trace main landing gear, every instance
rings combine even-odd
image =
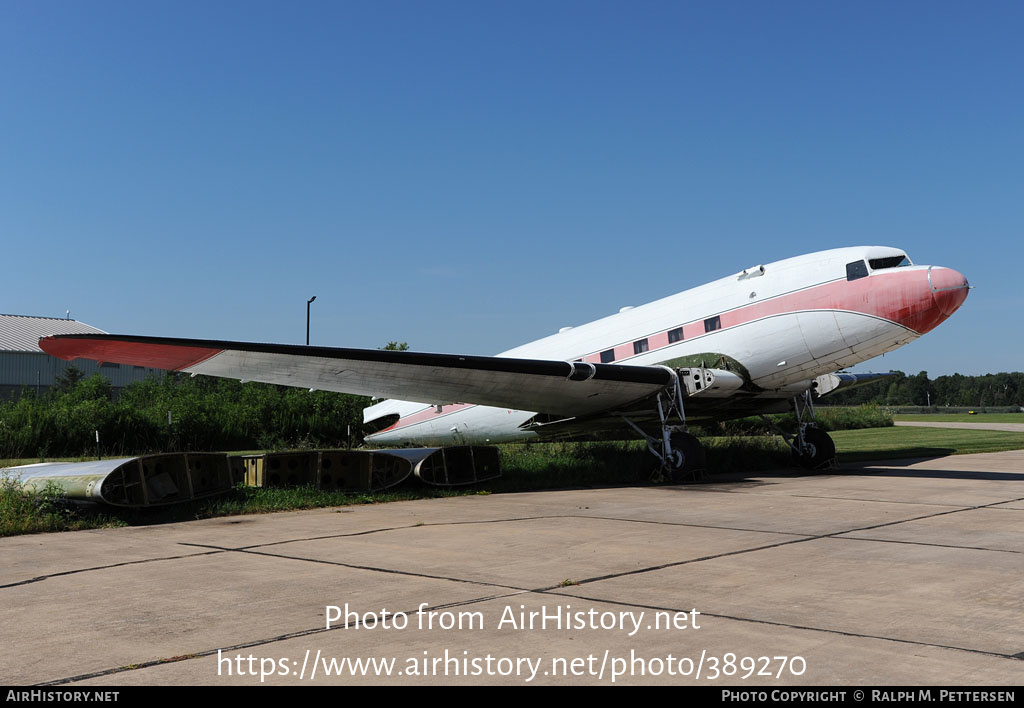
[[[667,470],[663,468],[659,470],[663,476],[675,483],[700,480],[704,478],[706,465],[706,454],[702,443],[692,434],[684,430],[680,430],[670,435],[670,443],[673,457],[672,464]]]
[[[802,395],[793,398],[793,405],[797,420],[797,434],[790,434],[780,429],[764,416],[761,417],[782,436],[790,447],[794,464],[809,470],[820,470],[836,468],[837,462],[835,444],[831,437],[814,423],[814,409],[810,389]],[[806,421],[805,416],[810,418]]]
[[[624,415],[620,417],[647,441],[648,450],[659,460],[660,464],[655,477],[662,481],[670,481],[676,483],[703,479],[706,465],[706,458],[703,446],[697,438],[688,431],[683,404],[683,387],[678,374],[674,369],[669,369],[673,375],[673,383],[663,391],[658,393],[656,400],[661,432],[660,437],[652,436]],[[702,379],[704,373],[702,369],[694,369],[700,372]],[[679,423],[672,423],[675,418]]]

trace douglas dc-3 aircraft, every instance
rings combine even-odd
[[[63,359],[79,358],[403,400],[385,400],[365,409],[364,421],[377,429],[366,441],[386,445],[445,445],[540,440],[645,438],[667,475],[679,478],[702,466],[703,449],[687,429],[687,422],[724,420],[794,408],[799,426],[794,435],[783,433],[803,467],[818,468],[832,464],[836,450],[828,434],[813,425],[812,389],[821,394],[862,381],[857,376],[835,372],[902,346],[936,327],[962,305],[970,288],[964,275],[949,268],[913,265],[902,249],[872,246],[835,249],[756,266],[696,288],[580,326],[564,328],[555,334],[491,357],[112,335],[62,335],[41,339],[41,349]]]

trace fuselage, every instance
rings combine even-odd
[[[752,389],[767,392],[806,388],[814,377],[846,368],[900,347],[936,327],[962,304],[969,290],[965,276],[949,268],[913,265],[901,249],[873,246],[829,250],[756,266],[698,287],[576,327],[572,327],[497,355],[508,357],[634,365],[711,366],[716,359],[732,361]],[[366,439],[375,444],[437,444],[503,442],[530,439],[537,433],[519,428],[537,413],[471,405],[386,400],[364,410],[365,422],[398,415],[398,422]]]

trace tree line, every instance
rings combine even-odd
[[[360,443],[363,435],[362,409],[371,403],[368,397],[201,376],[193,377],[173,373],[130,384],[116,397],[109,381],[98,373],[86,379],[74,368],[68,370],[50,391],[37,396],[32,388],[25,389],[19,399],[0,403],[0,459],[63,457],[96,454],[95,434],[99,431],[101,455],[137,454],[157,451],[334,448]],[[894,370],[888,378],[847,391],[839,391],[822,399],[826,405],[941,406],[978,408],[1024,406],[1024,372],[967,376],[956,374],[930,379],[925,371],[912,376]],[[407,348],[407,344],[394,342],[385,348]]]
[[[163,451],[277,449],[312,447],[333,448],[359,442],[362,435],[362,409],[371,403],[367,397],[208,377],[170,373],[128,385],[116,397],[109,381],[98,373],[85,379],[77,369],[69,369],[51,390],[39,396],[29,387],[18,399],[0,403],[0,459],[63,457],[96,454],[96,430],[100,438],[99,448],[102,455],[136,454]]]
[[[933,406],[974,408],[1024,406],[1024,373],[1019,372],[988,374],[981,376],[967,376],[959,374],[946,375],[931,379],[924,370],[913,376],[895,369],[888,378],[847,391],[838,391],[823,398],[823,403],[830,405],[856,405],[871,403],[886,406]]]

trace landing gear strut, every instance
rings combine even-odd
[[[688,431],[683,404],[683,389],[677,371],[669,369],[673,375],[673,383],[663,391],[658,393],[656,401],[661,430],[660,438],[649,434],[624,415],[620,417],[647,441],[648,450],[659,459],[660,463],[656,476],[662,480],[677,482],[703,479],[705,470],[706,460],[704,448],[698,439]],[[678,419],[678,423],[671,423],[672,418]]]
[[[764,416],[761,417],[772,426],[785,440],[791,449],[794,463],[808,470],[821,470],[837,467],[837,462],[835,444],[829,435],[814,423],[814,409],[810,389],[802,395],[793,398],[793,405],[797,420],[797,433],[793,435],[781,430]],[[805,415],[810,419],[805,421]]]

